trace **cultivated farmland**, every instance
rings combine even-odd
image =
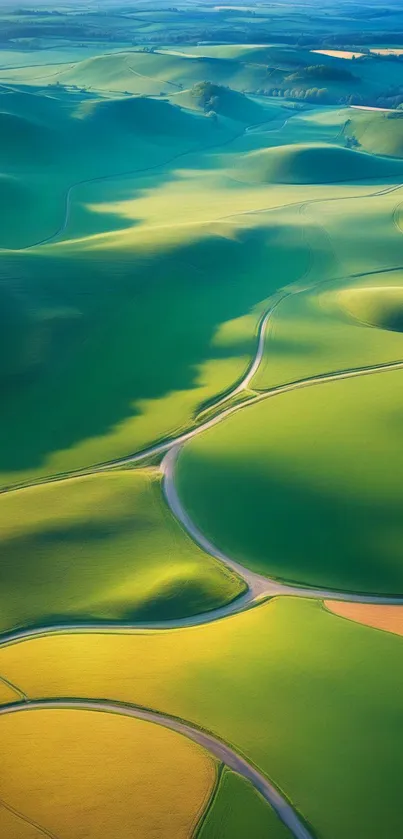
[[[403,16],[398,2],[305,3],[226,5],[186,0],[177,6],[132,0],[55,4],[42,0],[34,7],[0,6],[0,678],[0,835],[6,839],[308,839],[388,839],[401,834],[403,534],[402,445],[403,323]]]

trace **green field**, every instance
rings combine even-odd
[[[243,839],[247,835],[253,835],[254,839],[289,839],[290,834],[271,809],[250,783],[232,771],[225,769],[220,778],[218,788],[204,820],[198,833],[199,839]]]
[[[4,334],[6,357],[13,366],[4,375],[7,397],[2,419],[1,473],[3,485],[86,466],[126,455],[190,425],[199,405],[226,388],[243,375],[255,350],[255,327],[268,296],[283,284],[298,278],[307,261],[299,229],[295,237],[292,223],[285,227],[273,219],[268,228],[256,218],[254,225],[195,225],[136,232],[135,226],[122,234],[107,234],[107,240],[81,251],[73,243],[44,246],[39,252],[5,262],[11,279],[3,285],[3,295],[25,340],[15,348],[15,330]],[[30,416],[31,435],[24,435],[25,417]],[[253,283],[249,281],[253,253]],[[14,274],[19,275],[17,296]]]
[[[327,291],[310,291],[294,295],[284,300],[275,313],[268,332],[262,364],[253,380],[253,387],[260,391],[321,375],[390,362],[403,360],[403,340],[401,335],[399,316],[401,303],[402,273],[398,272],[371,275],[353,284],[345,286],[329,285]]]
[[[179,456],[176,480],[181,498],[192,518],[216,545],[245,565],[279,579],[304,585],[349,591],[403,594],[403,582],[400,547],[402,537],[401,522],[402,495],[399,472],[400,455],[401,371],[395,371],[328,383],[281,395],[247,408],[188,443]]]
[[[45,484],[0,495],[1,518],[0,535],[2,561],[0,567],[1,589],[1,632],[18,627],[70,621],[139,621],[176,619],[210,610],[231,601],[245,589],[243,582],[200,550],[180,529],[164,504],[159,475],[152,470],[119,471]]]
[[[402,525],[403,243],[403,13],[398,0],[336,0],[218,6],[214,0],[153,3],[101,0],[61,5],[39,0],[34,8],[11,3],[0,8],[0,735],[4,748],[0,776],[0,835],[4,839],[248,839],[393,839],[401,835],[401,689],[403,604]]]

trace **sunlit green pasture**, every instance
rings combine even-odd
[[[44,625],[52,622],[97,620],[108,621],[175,619],[207,611],[232,600],[246,588],[243,582],[199,549],[184,533],[173,518],[163,499],[159,476],[151,470],[120,471],[36,486],[0,495],[1,595],[0,632],[23,626]]]
[[[402,372],[398,370],[326,383],[275,396],[240,411],[217,426],[189,442],[180,453],[177,469],[177,481],[180,495],[185,507],[197,525],[217,546],[242,563],[279,579],[306,585],[346,591],[403,594],[403,574],[401,555],[403,497],[400,476],[401,448]]]

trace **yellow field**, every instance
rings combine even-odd
[[[10,687],[4,682],[0,680],[0,705],[15,701],[21,697]],[[4,835],[0,831],[0,836]]]
[[[186,839],[192,835],[194,828],[210,797],[215,781],[215,763],[201,748],[175,733],[150,723],[109,714],[72,710],[35,710],[1,717],[0,734],[2,745],[2,769],[0,785],[0,798],[10,810],[0,807],[0,826],[4,839],[27,839],[38,834],[27,823],[38,825],[47,836],[57,835],[58,839],[113,839],[158,839]]]
[[[6,809],[6,806],[0,804],[0,835],[9,839],[38,839],[39,830],[35,826],[22,820],[20,816],[10,810]]]

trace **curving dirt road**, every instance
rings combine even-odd
[[[152,454],[166,453],[159,467],[163,477],[164,496],[173,515],[185,531],[202,549],[241,577],[248,586],[247,592],[224,606],[190,617],[173,620],[141,622],[90,622],[60,623],[49,626],[15,630],[0,636],[0,647],[32,638],[56,634],[119,631],[176,629],[208,623],[242,612],[272,597],[281,595],[317,599],[384,605],[403,605],[403,596],[385,596],[315,588],[286,584],[257,573],[241,565],[216,547],[195,525],[181,503],[175,484],[175,465],[182,446],[185,442],[239,410],[284,393],[310,386],[388,371],[403,369],[403,360],[392,363],[322,375],[282,386],[256,396],[247,402],[229,408],[204,424],[172,441],[163,443],[135,456],[95,470],[91,474],[107,470],[113,467],[146,459]]]
[[[289,803],[261,772],[228,745],[211,734],[178,718],[143,708],[139,706],[100,699],[95,700],[81,699],[43,699],[0,706],[0,715],[38,710],[70,709],[118,714],[139,719],[168,728],[186,737],[204,748],[225,765],[236,772],[251,783],[276,812],[279,818],[296,839],[312,839],[312,836],[301,818]]]
[[[156,444],[141,452],[92,469],[92,473],[130,464],[140,463],[155,455],[165,454],[160,466],[163,477],[163,490],[166,501],[173,515],[182,527],[201,548],[243,579],[249,588],[245,594],[225,606],[193,617],[169,621],[136,623],[116,623],[56,624],[52,626],[15,631],[1,637],[0,646],[52,634],[168,629],[199,625],[244,611],[274,596],[281,595],[369,604],[403,604],[403,597],[387,597],[309,588],[284,584],[247,569],[221,551],[194,524],[182,504],[175,485],[175,466],[182,447],[190,439],[214,426],[238,411],[270,398],[305,387],[366,375],[395,370],[403,369],[403,360],[388,363],[332,372],[295,381],[261,393],[251,392],[251,398],[241,404],[229,406],[218,414],[174,439]],[[22,691],[4,678],[0,677],[3,682],[20,696],[20,701],[0,706],[0,715],[42,709],[52,710],[61,708],[120,714],[163,726],[185,736],[206,749],[220,761],[252,783],[274,810],[296,839],[312,839],[311,833],[292,806],[263,774],[230,746],[207,732],[177,718],[140,707],[101,699],[59,699],[29,700]],[[256,354],[242,380],[231,393],[214,404],[215,408],[242,391],[247,390],[262,360],[268,324],[273,313],[282,300],[293,292],[285,289],[274,296],[259,325]],[[59,230],[39,244],[51,241],[66,229],[70,213],[72,191],[76,186],[120,176],[110,175],[83,181],[70,187],[66,195],[65,218]],[[399,190],[403,184],[372,193],[371,197]],[[336,200],[348,200],[341,198],[328,199],[315,199],[307,204]],[[165,161],[147,169],[161,167],[171,161]],[[191,153],[187,151],[175,156],[172,160]]]
[[[243,578],[248,587],[248,591],[231,603],[212,611],[176,621],[150,622],[139,624],[120,624],[121,628],[167,628],[188,626],[212,621],[242,611],[262,600],[279,594],[318,598],[346,600],[364,603],[403,604],[403,598],[339,592],[325,589],[315,589],[281,583],[247,569],[226,555],[206,538],[193,523],[180,502],[174,482],[174,468],[180,449],[188,440],[218,424],[231,415],[266,399],[309,386],[360,376],[395,370],[403,368],[403,360],[388,363],[332,372],[305,378],[261,392],[251,391],[250,398],[239,404],[229,406],[219,413],[173,439],[163,441],[135,454],[86,470],[85,474],[92,474],[127,465],[140,463],[158,455],[165,455],[160,467],[163,477],[163,487],[166,500],[174,516],[195,542],[204,550]],[[241,391],[246,391],[259,367],[263,356],[267,329],[271,316],[283,299],[293,293],[292,284],[288,288],[278,291],[271,299],[269,307],[262,317],[258,331],[258,341],[255,356],[240,383],[229,393],[211,407],[216,408]],[[0,640],[0,644],[11,643],[29,637],[57,632],[95,631],[119,628],[119,623],[92,623],[80,624],[74,623],[17,631],[6,635]],[[303,209],[311,204],[350,199],[350,197],[315,199],[305,202],[295,202]],[[368,197],[374,197],[402,189],[403,183],[372,192]],[[80,472],[48,478],[44,483],[76,477]],[[68,221],[72,186],[68,191],[64,227]],[[116,177],[111,175],[80,182],[85,183]],[[182,157],[190,152],[183,152],[175,157]],[[232,138],[221,145],[231,142],[237,138]],[[55,238],[59,231],[46,241]],[[11,487],[8,491],[19,488]]]

